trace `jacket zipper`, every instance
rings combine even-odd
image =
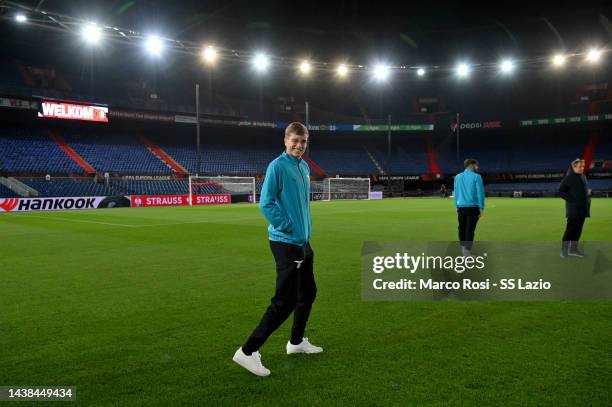
[[[300,166],[300,162],[298,160],[297,164],[298,170],[300,174],[300,177],[302,180],[303,185],[304,189],[305,195],[307,195],[306,190],[307,189],[306,186],[303,175],[304,175],[301,170]],[[306,199],[309,200],[309,198],[310,197],[306,196]]]
[[[300,177],[302,180],[306,201],[308,204],[309,200],[309,199],[303,173],[301,170],[300,165],[300,161],[298,161],[297,164],[297,168],[300,175]],[[300,211],[303,213],[301,205],[300,207]],[[305,215],[306,214],[302,213],[303,218]]]

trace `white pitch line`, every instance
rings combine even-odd
[[[51,217],[50,217],[31,215],[26,216],[29,217],[50,220],[56,220],[73,222],[82,223],[89,223],[107,225],[113,226],[117,226],[133,228],[137,227],[138,226],[122,224],[106,222],[87,220],[81,220],[65,218]]]
[[[102,224],[103,225],[116,226],[132,228],[140,228],[149,227],[166,226],[185,225],[207,223],[230,223],[250,220],[254,217],[232,218],[225,221],[220,221],[219,219],[215,219],[196,221],[165,223],[156,224],[134,225],[105,222],[89,220],[82,220],[72,219],[60,217],[53,217],[39,216],[28,214],[23,217],[46,219],[47,220],[55,220],[82,223]]]
[[[219,219],[215,219],[196,221],[181,222],[167,223],[155,224],[141,225],[133,226],[137,228],[150,227],[163,226],[186,225],[192,224],[211,223],[218,223],[222,224],[227,223],[232,223],[235,221],[240,221],[253,220],[253,217],[246,218],[232,218],[227,221],[220,221]]]

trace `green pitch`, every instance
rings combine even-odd
[[[313,204],[315,268],[319,290],[306,335],[326,349],[322,355],[284,355],[290,324],[281,327],[262,348],[263,362],[273,372],[269,378],[257,378],[231,362],[231,356],[255,326],[273,294],[274,272],[264,220],[254,205],[94,210],[47,213],[0,214],[0,385],[76,385],[78,405],[167,406],[173,404],[216,405],[469,405],[610,405],[612,401],[612,303],[493,303],[435,302],[372,303],[360,301],[360,248],[362,240],[454,240],[457,232],[451,199],[406,199],[363,202],[322,202]],[[564,227],[564,208],[560,199],[489,199],[486,213],[477,230],[477,240],[559,240]],[[584,240],[612,240],[612,200],[593,200],[592,218],[585,223]]]

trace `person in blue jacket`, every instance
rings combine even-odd
[[[485,195],[482,177],[476,172],[478,169],[478,161],[474,159],[465,159],[464,164],[465,170],[461,173],[456,175],[454,179],[454,200],[458,216],[458,228],[459,240],[461,244],[463,256],[471,256],[471,251],[475,234],[476,226],[480,217],[484,216],[485,202]]]
[[[286,354],[303,353],[310,354],[323,352],[322,348],[311,344],[304,334],[306,326],[317,291],[313,271],[314,254],[309,242],[311,237],[310,192],[310,167],[302,158],[308,143],[308,130],[303,124],[295,122],[288,125],[284,136],[285,151],[269,164],[262,189],[259,208],[268,221],[269,243],[276,265],[276,287],[274,295],[260,322],[243,346],[236,351],[233,360],[241,366],[258,376],[268,376],[271,372],[261,364],[260,348],[271,334],[293,313],[294,315],[290,339],[286,346]]]

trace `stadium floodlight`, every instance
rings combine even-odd
[[[312,68],[311,64],[309,61],[305,60],[301,62],[299,66],[299,70],[301,74],[305,75],[309,74]]]
[[[91,22],[85,24],[82,28],[81,33],[83,40],[90,45],[94,45],[98,43],[102,37],[102,32],[100,27],[95,23]]]
[[[208,45],[203,49],[202,53],[202,57],[205,62],[210,65],[214,64],[217,58],[217,51],[214,46]]]
[[[456,71],[457,75],[462,78],[464,78],[468,76],[470,72],[470,68],[468,64],[466,63],[461,63],[457,66]]]
[[[148,35],[145,45],[145,47],[148,53],[153,56],[157,57],[161,55],[163,49],[163,45],[162,41],[158,36],[154,35],[150,35],[149,37]]]
[[[339,64],[337,67],[336,72],[338,77],[343,78],[347,76],[349,70],[346,64]]]
[[[564,65],[565,65],[567,59],[566,55],[562,54],[557,54],[553,56],[552,63],[554,67],[561,67]]]
[[[23,14],[20,13],[20,14],[15,15],[15,21],[19,23],[23,23],[27,21],[27,17]]]
[[[418,68],[417,71],[417,75],[421,77],[425,75],[426,71],[424,68]]]
[[[388,78],[390,70],[388,66],[383,64],[378,64],[374,67],[373,74],[375,79],[380,82],[385,80]]]
[[[254,68],[257,72],[261,73],[265,72],[268,68],[270,64],[270,62],[269,58],[266,54],[262,53],[257,53],[253,59],[252,63]]]
[[[507,74],[511,73],[514,69],[514,62],[508,59],[504,60],[500,63],[500,69],[503,74]]]
[[[600,58],[601,58],[602,52],[600,49],[592,48],[587,52],[586,56],[586,60],[590,63],[595,63],[599,62]]]

